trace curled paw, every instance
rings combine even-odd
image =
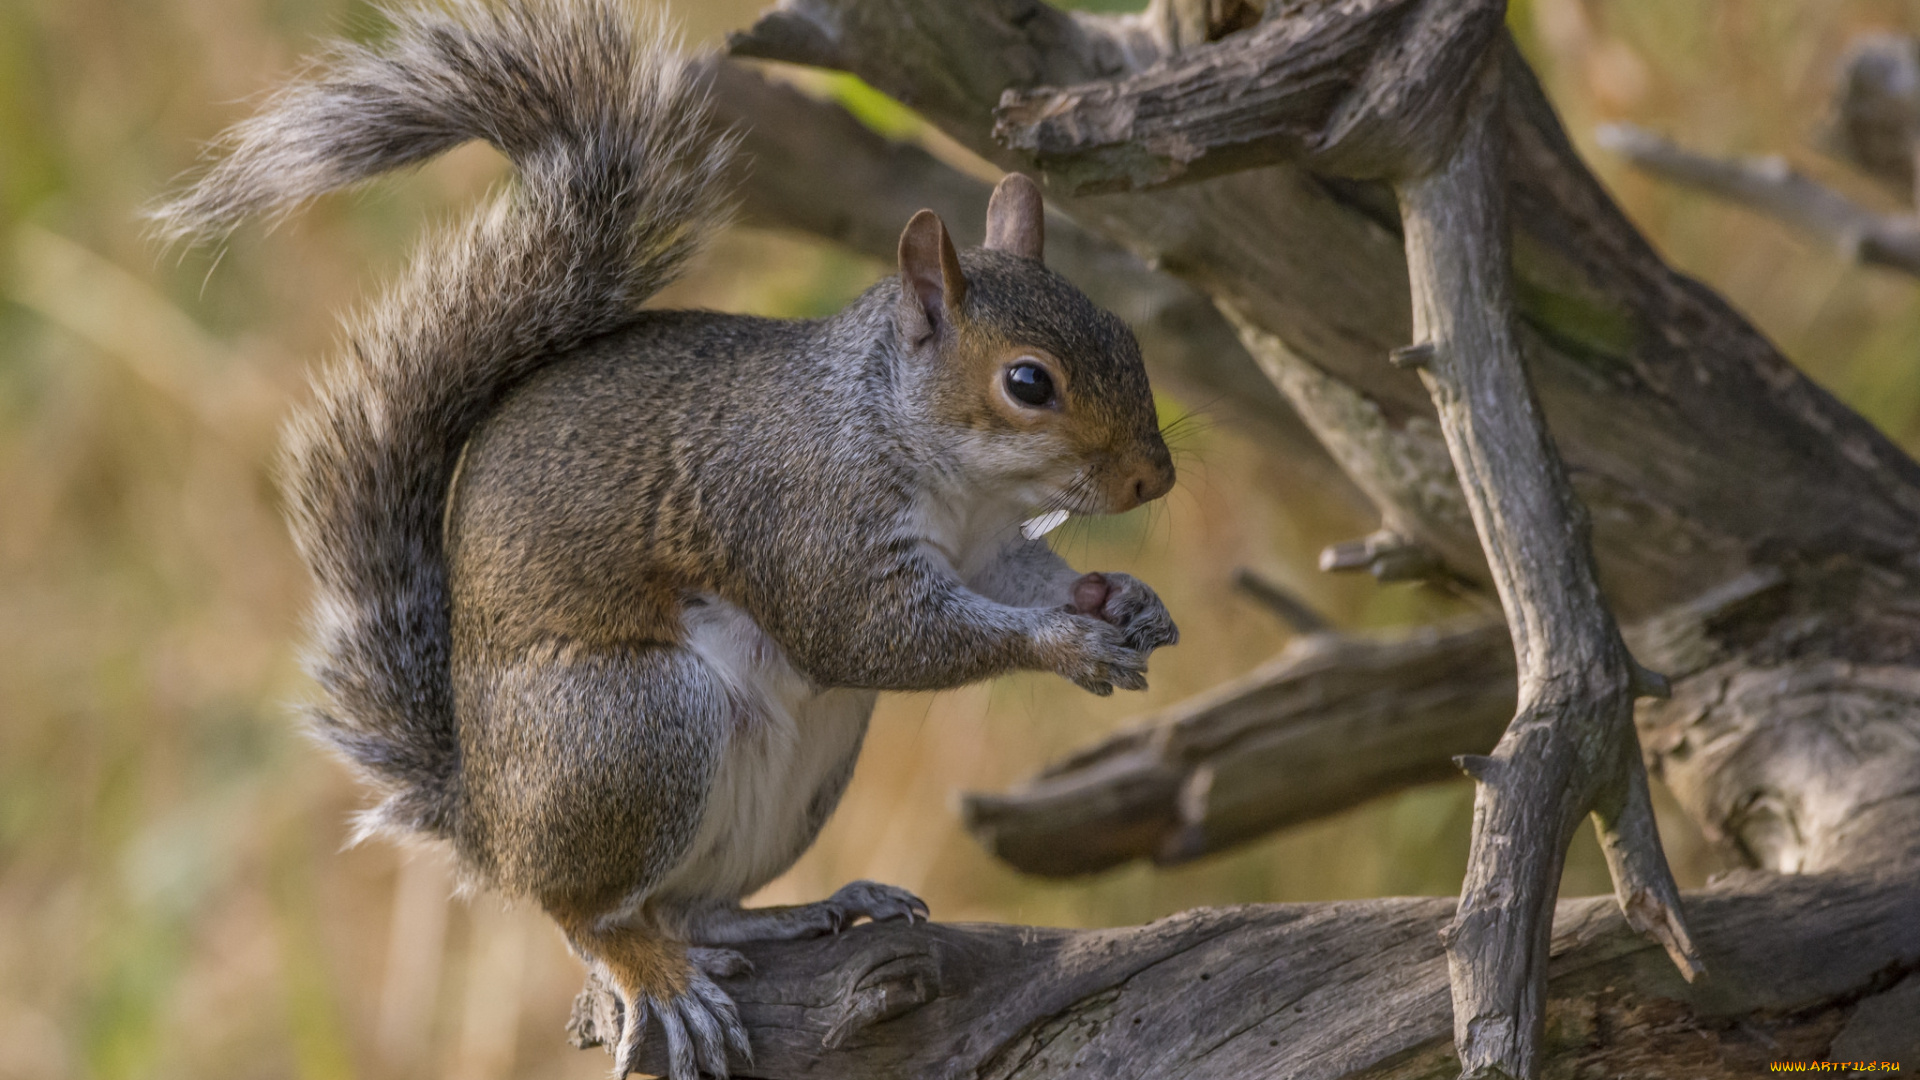
[[[926,903],[909,891],[898,887],[865,880],[857,880],[842,887],[820,905],[830,911],[834,920],[833,933],[849,927],[862,918],[877,922],[905,919],[909,924],[930,917]]]
[[[1178,643],[1178,630],[1164,604],[1152,588],[1138,578],[1122,573],[1089,573],[1076,580],[1072,588],[1071,609],[1077,613],[1099,619],[1121,630],[1128,646],[1142,653]]]

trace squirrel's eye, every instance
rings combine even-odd
[[[1005,377],[1007,391],[1015,400],[1033,407],[1043,407],[1053,403],[1056,396],[1053,380],[1046,370],[1036,363],[1023,361],[1008,368]]]

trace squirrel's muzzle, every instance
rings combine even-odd
[[[1142,454],[1117,471],[1116,482],[1111,490],[1111,513],[1122,513],[1164,496],[1173,488],[1176,477],[1171,455],[1162,442]]]

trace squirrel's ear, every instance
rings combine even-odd
[[[964,302],[967,286],[954,246],[940,218],[930,210],[923,209],[914,215],[901,235],[898,253],[902,292],[900,316],[908,341],[918,344],[944,327],[952,327]]]
[[[1039,185],[1023,174],[1010,172],[997,185],[992,195],[988,209],[985,248],[1002,251],[1039,261],[1043,258],[1044,234],[1044,207]]]

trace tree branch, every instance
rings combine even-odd
[[[755,1061],[736,1063],[736,1076],[769,1078],[1042,1077],[1347,1080],[1453,1076],[1445,957],[1438,936],[1451,904],[1442,898],[1417,898],[1320,904],[1258,905],[1184,913],[1143,927],[1097,930],[954,924],[865,926],[832,939],[744,946],[758,973],[724,982],[750,1028]],[[1765,1071],[1767,1061],[1838,1056],[1895,1060],[1914,1043],[1909,1009],[1920,992],[1920,896],[1911,866],[1862,873],[1779,879],[1754,873],[1686,898],[1713,980],[1690,986],[1601,898],[1559,904],[1544,1009],[1556,1018],[1544,1061],[1552,1075],[1742,1080]],[[606,999],[589,992],[576,1007],[577,1036],[594,1042]]]
[[[1889,267],[1920,277],[1920,221],[1908,215],[1882,215],[1792,169],[1783,158],[1720,159],[1694,153],[1644,130],[1623,124],[1603,126],[1595,135],[1602,147],[1620,154],[1637,167],[1656,176],[1744,206],[1780,220],[1829,244],[1850,260]]]
[[[1634,925],[1655,935],[1689,979],[1701,971],[1678,909],[1678,891],[1660,849],[1632,720],[1633,702],[1643,683],[1599,592],[1585,518],[1533,399],[1514,331],[1500,114],[1501,56],[1490,53],[1467,108],[1459,143],[1439,170],[1398,183],[1413,292],[1415,340],[1433,353],[1420,373],[1432,394],[1505,610],[1519,670],[1519,710],[1490,759],[1470,771],[1478,782],[1473,841],[1459,909],[1446,938],[1454,992],[1455,1037],[1466,1076],[1536,1076],[1545,1022],[1546,948],[1565,848],[1584,816],[1595,813],[1622,908]]]
[[[1324,633],[1297,639],[1280,657],[1257,670],[1056,763],[1029,783],[1002,795],[965,795],[961,810],[972,833],[990,851],[1023,871],[1050,877],[1089,873],[1141,857],[1171,864],[1214,853],[1294,823],[1321,817],[1397,790],[1457,776],[1454,756],[1490,750],[1514,712],[1514,666],[1504,626],[1475,623],[1377,638],[1354,638]]]
[[[1855,39],[1843,64],[1834,107],[1833,125],[1827,137],[1832,151],[1877,181],[1908,205],[1916,204],[1915,175],[1916,142],[1920,142],[1920,45],[1910,36],[1887,33],[1867,33]]]

